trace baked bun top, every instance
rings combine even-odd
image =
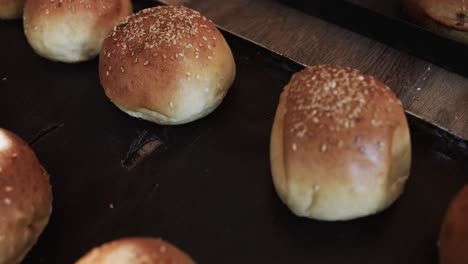
[[[92,250],[82,258],[75,263],[78,264],[167,264],[171,263],[178,264],[193,264],[195,263],[189,256],[173,245],[160,239],[148,238],[126,238],[104,244]]]
[[[196,11],[182,6],[160,6],[143,10],[128,18],[114,29],[105,40],[102,48],[100,60],[100,72],[101,82],[107,95],[118,107],[127,112],[138,112],[154,116],[162,123],[174,124],[187,122],[193,120],[211,110],[219,104],[235,78],[235,63],[230,49],[223,36],[211,21]]]
[[[392,142],[393,130],[399,126],[406,126],[407,122],[400,101],[389,87],[372,77],[363,74],[357,70],[345,67],[321,65],[308,68],[294,75],[287,88],[287,101],[285,107],[286,111],[284,121],[285,135],[286,151],[288,156],[297,156],[298,160],[304,153],[316,153],[316,157],[325,165],[332,167],[336,166],[336,158],[345,159],[361,155],[376,156],[372,152],[377,151],[386,144]],[[358,144],[366,141],[365,145]],[[367,165],[372,168],[372,163]]]

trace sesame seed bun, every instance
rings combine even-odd
[[[464,43],[468,44],[468,13],[467,4],[468,0],[403,0],[403,11],[412,21],[436,33]]]
[[[468,184],[453,198],[448,209],[441,229],[439,243],[439,252],[440,264],[464,264],[468,263],[468,250],[467,252],[468,244]]]
[[[295,74],[281,95],[272,130],[270,151],[271,167],[274,185],[280,198],[296,215],[321,220],[333,221],[354,219],[376,213],[390,206],[403,191],[404,185],[409,175],[411,158],[410,137],[406,118],[400,102],[389,88],[372,77],[364,75],[357,70],[335,66],[322,65],[307,68]]]
[[[218,30],[213,23],[195,11],[182,6],[159,6],[138,12],[116,27],[112,33],[105,39],[100,57],[100,79],[106,94],[115,105],[123,111],[132,116],[161,124],[174,125],[187,123],[205,116],[212,112],[220,104],[235,78],[235,65],[232,53],[222,34]]]
[[[34,50],[40,55],[51,60],[69,63],[79,62],[88,60],[98,55],[103,41],[108,32],[119,22],[132,13],[132,6],[130,0],[82,0],[78,1],[64,0],[27,0],[24,11],[24,30],[28,41]]]
[[[107,243],[92,250],[79,260],[75,264],[159,264],[166,263],[189,264],[194,264],[195,262],[185,253],[173,245],[160,239],[148,238],[126,238]]]
[[[23,9],[25,2],[25,0],[0,0],[0,19],[17,19],[21,17],[23,13]]]
[[[35,243],[47,224],[52,210],[52,195],[48,175],[39,162],[30,147],[22,140],[11,132],[0,128],[0,264],[14,264],[19,263]]]

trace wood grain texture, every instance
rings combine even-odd
[[[453,133],[468,139],[468,79],[440,68],[425,61],[389,47],[383,44],[315,17],[304,14],[277,1],[269,0],[234,0],[221,2],[214,0],[163,0],[167,4],[183,4],[199,11],[211,19],[218,25],[226,29],[249,39],[301,63],[309,65],[318,64],[337,64],[357,68],[368,74],[374,75],[389,85],[401,99],[406,110]]]

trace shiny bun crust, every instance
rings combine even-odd
[[[235,78],[235,65],[232,53],[225,39],[212,22],[195,11],[182,6],[159,6],[138,12],[116,27],[112,33],[105,39],[100,57],[100,78],[106,94],[117,107],[132,116],[161,124],[173,125],[187,123],[205,116],[210,113],[220,104]]]
[[[52,210],[52,197],[49,179],[47,174],[28,145],[22,140],[11,132],[0,128],[0,264],[14,264],[19,263],[35,243],[47,224]]]
[[[173,245],[160,239],[146,238],[126,238],[104,244],[92,250],[79,260],[75,264],[164,264],[174,263],[181,264],[193,264],[195,263],[189,256]]]
[[[463,0],[403,0],[403,11],[412,21],[436,33],[453,39],[463,43],[468,44],[468,3]]]
[[[468,263],[468,253],[467,249],[468,243],[468,185],[457,193],[451,202],[448,209],[441,229],[439,241],[439,252],[440,264],[463,264]]]
[[[23,9],[25,2],[25,0],[0,0],[0,19],[16,19],[21,17],[23,13]]]
[[[270,156],[274,185],[282,201],[298,216],[331,221],[348,220],[376,213],[386,208],[393,203],[402,192],[410,170],[411,157],[410,136],[406,118],[400,102],[389,88],[374,78],[364,75],[357,70],[342,67],[322,65],[308,68],[294,75],[282,93],[272,129]]]
[[[120,21],[132,13],[132,6],[130,0],[27,0],[24,11],[24,28],[27,39],[34,50],[40,55],[51,60],[71,63],[85,61],[90,59],[98,55],[103,41],[108,32]]]

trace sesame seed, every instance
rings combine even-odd
[[[13,191],[13,187],[9,186],[6,186],[5,188],[5,192],[9,192]]]
[[[199,34],[199,29],[210,24],[212,22],[203,22],[197,19],[202,17],[198,12],[182,6],[158,6],[151,8],[145,9],[134,14],[118,24],[107,36],[116,42],[117,52],[122,56],[128,54],[133,56],[142,49],[149,49],[162,48],[163,50],[167,47],[171,47],[179,45],[183,48],[192,49],[194,45],[186,43],[186,39]],[[184,57],[183,53],[173,55],[175,58]]]
[[[292,145],[292,150],[295,151],[297,150],[297,146],[294,142]]]
[[[146,66],[150,63],[149,62],[148,60],[146,61],[145,61],[143,65]]]
[[[210,56],[208,56],[208,59],[210,60],[214,59]]]
[[[322,152],[326,152],[328,147],[327,148],[327,144],[322,144],[320,148],[321,153]]]
[[[162,253],[166,252],[166,248],[163,244],[160,248],[160,252]]]
[[[173,108],[173,103],[172,100],[169,104],[170,107]]]
[[[123,67],[122,67],[120,67],[120,68],[123,74],[125,71]]]
[[[11,204],[11,199],[7,198],[4,198],[4,204],[9,205]]]
[[[380,126],[382,122],[380,120],[372,119],[371,122],[372,126],[376,127]]]
[[[114,205],[111,203],[110,205],[109,203],[109,208],[112,209],[114,209]]]

